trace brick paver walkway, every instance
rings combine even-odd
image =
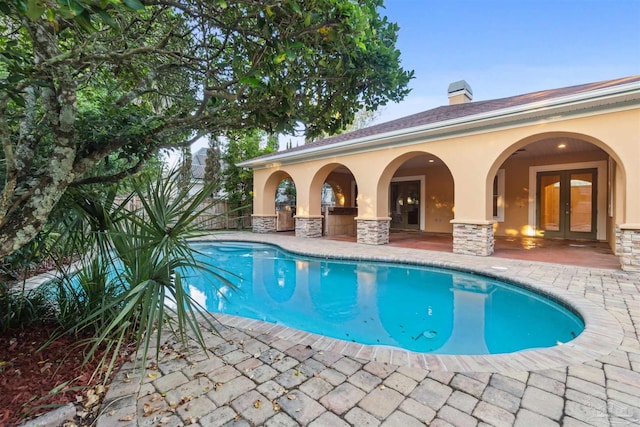
[[[256,239],[281,245],[285,249],[310,254],[394,260],[401,259],[479,271],[539,287],[576,302],[585,316],[590,336],[574,346],[566,345],[551,352],[528,352],[475,359],[453,356],[434,358],[378,350],[374,347],[339,345],[335,341],[284,328],[226,316],[219,335],[206,332],[207,354],[194,346],[189,353],[169,340],[161,350],[161,361],[146,371],[144,379],[128,364],[119,371],[109,389],[97,426],[168,426],[189,425],[212,426],[425,426],[581,426],[640,425],[640,274],[492,258],[470,257],[444,253],[326,241],[319,245],[317,240],[274,235],[232,234],[226,238]]]

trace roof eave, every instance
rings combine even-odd
[[[640,101],[640,81],[590,91],[491,111],[433,123],[357,138],[328,145],[322,145],[289,152],[277,153],[271,156],[244,161],[236,165],[240,167],[259,168],[275,163],[294,162],[323,156],[369,149],[407,138],[413,140],[420,134],[425,135],[439,131],[446,131],[449,136],[457,131],[466,133],[475,128],[485,128],[488,126],[502,124],[516,120],[520,123],[528,117],[532,120],[539,119],[541,114],[551,116],[601,106],[607,103],[607,109],[611,109],[611,104],[621,103],[629,100],[629,95]]]

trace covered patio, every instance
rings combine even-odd
[[[612,80],[550,90],[493,100],[472,102],[471,88],[464,80],[449,86],[449,105],[240,163],[254,170],[254,198],[253,231],[259,233],[280,231],[274,198],[279,185],[285,178],[295,185],[295,236],[306,238],[332,237],[339,239],[346,235],[360,243],[375,245],[393,244],[401,238],[393,233],[413,231],[435,236],[411,244],[435,246],[462,255],[528,257],[532,253],[552,261],[560,259],[570,252],[586,266],[595,261],[583,249],[607,246],[624,270],[640,271],[640,193],[636,188],[640,177],[640,75]],[[328,186],[334,195],[329,205],[325,196]]]
[[[620,269],[620,263],[618,258],[611,250],[606,242],[538,238],[534,237],[505,237],[497,236],[495,240],[493,257],[526,261],[545,262],[593,268],[610,269]],[[438,234],[416,231],[391,231],[389,238],[389,246],[422,250],[444,252],[452,252],[453,247],[452,236],[447,234]],[[323,239],[350,242],[356,242],[355,236],[341,235],[323,237]]]

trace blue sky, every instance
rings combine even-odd
[[[486,100],[531,92],[640,74],[640,0],[386,0],[384,14],[400,26],[397,47],[401,52],[402,67],[415,70],[415,77],[410,84],[412,91],[401,103],[388,105],[378,114],[377,123],[447,104],[447,86],[452,82],[464,79],[471,85],[475,100]]]
[[[507,97],[536,91],[599,81],[640,74],[640,0],[385,0],[385,8],[381,13],[400,26],[396,47],[401,51],[402,67],[415,71],[415,77],[410,83],[411,93],[401,102],[380,108],[374,123],[380,123],[447,104],[447,88],[450,83],[464,79],[470,84],[476,101]],[[304,137],[281,136],[281,150],[289,140],[295,145],[304,143]],[[203,140],[193,145],[194,151],[207,144]]]

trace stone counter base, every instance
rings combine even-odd
[[[295,236],[298,237],[313,238],[317,238],[322,237],[322,217],[303,217],[295,216]]]

